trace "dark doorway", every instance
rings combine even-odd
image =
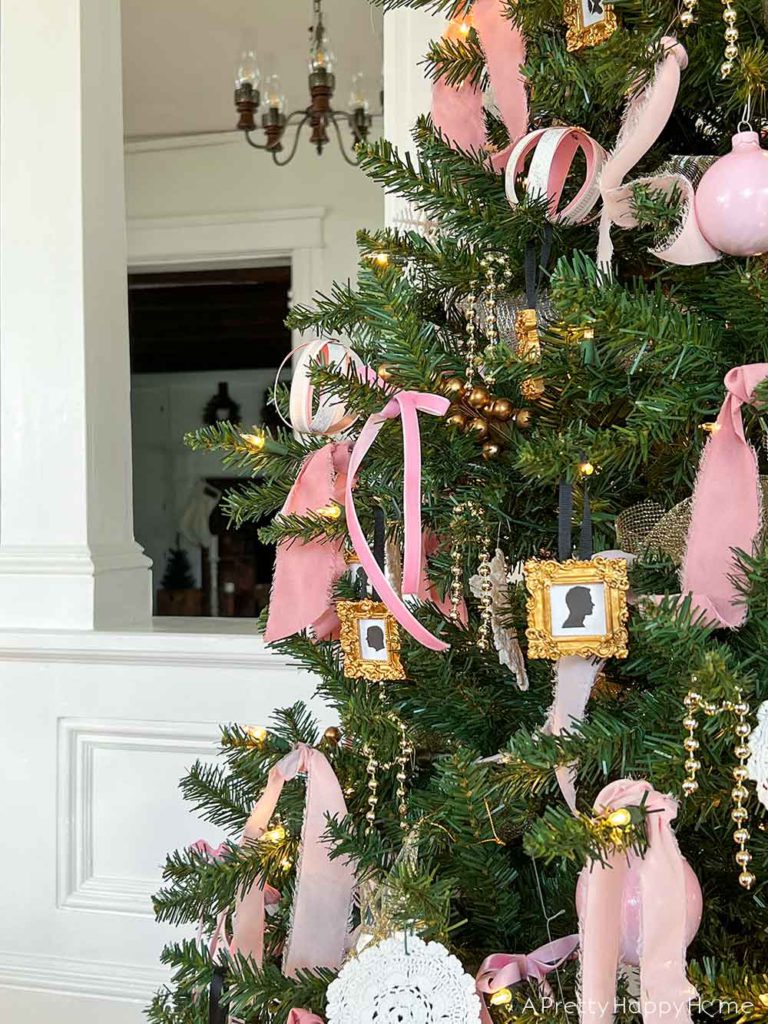
[[[227,393],[241,422],[256,427],[275,414],[264,406],[278,366],[290,351],[291,335],[284,323],[289,308],[291,268],[279,267],[130,274],[128,281],[131,350],[135,535],[154,563],[155,614],[253,616],[261,611],[268,595],[274,551],[258,542],[256,523],[241,531],[231,529],[215,503],[217,493],[239,483],[233,474],[224,479],[220,459],[213,453],[192,453],[183,444],[183,434],[204,424],[204,409],[219,405],[215,397]],[[165,575],[170,563],[175,571]]]

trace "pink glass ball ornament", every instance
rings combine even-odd
[[[759,255],[768,250],[768,151],[761,149],[758,133],[751,131],[739,131],[732,138],[732,152],[717,160],[704,174],[696,192],[695,209],[701,231],[710,244],[725,253],[741,257]]]
[[[622,898],[620,949],[620,962],[632,966],[640,966],[641,901],[640,886],[640,874],[634,862],[626,875]],[[697,933],[703,913],[703,899],[700,884],[693,870],[685,860],[684,869],[686,896],[686,946],[690,945]],[[589,865],[581,871],[576,890],[576,907],[580,921],[584,912],[586,896],[586,879],[590,870]],[[656,890],[652,898],[666,900],[669,894]]]

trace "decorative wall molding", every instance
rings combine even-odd
[[[49,992],[65,995],[100,997],[115,1001],[126,1001],[146,1004],[154,994],[169,978],[165,968],[125,964],[96,962],[49,956],[36,952],[33,956],[18,952],[0,951],[0,987]]]
[[[125,137],[125,153],[128,155],[136,153],[154,152],[228,145],[242,145],[242,133],[235,129],[222,131],[214,131],[206,133],[185,135],[173,135],[150,137]]]
[[[153,917],[151,898],[158,885],[157,880],[141,878],[101,877],[96,874],[94,849],[94,754],[98,749],[161,754],[171,752],[187,754],[194,758],[210,757],[217,752],[218,730],[209,724],[108,721],[62,718],[58,724],[57,905],[62,908]]]
[[[272,674],[288,672],[295,676],[298,670],[287,658],[267,649],[253,622],[245,620],[217,619],[169,619],[154,620],[155,631],[94,632],[90,633],[81,631],[31,632],[0,631],[0,663],[11,662],[150,666],[210,669],[231,668]]]
[[[278,210],[270,209],[196,216],[172,216],[157,218],[128,218],[128,270],[150,272],[192,269],[213,269],[224,267],[253,266],[260,263],[276,264],[285,261],[292,266],[292,304],[309,304],[321,286],[322,255],[325,248],[324,233],[325,207],[310,207]],[[300,344],[300,335],[293,331],[293,346]]]

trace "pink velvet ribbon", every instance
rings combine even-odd
[[[292,1009],[289,1014],[286,1024],[325,1024],[323,1018],[309,1011],[302,1009]]]
[[[346,570],[343,552],[343,541],[319,538],[307,542],[297,539],[284,540],[278,544],[265,638],[268,643],[279,640],[311,627],[317,639],[324,639],[332,635],[339,625],[332,601],[333,586]],[[334,502],[342,505],[350,454],[350,443],[331,442],[306,457],[280,515],[303,515]]]
[[[512,143],[527,130],[528,112],[525,82],[519,70],[525,59],[525,46],[522,34],[505,15],[505,0],[474,0],[470,18],[479,37],[486,60],[486,66],[494,97]],[[442,79],[435,83],[433,90],[432,117],[435,125],[453,145],[464,150],[481,151],[486,144],[486,135],[482,91],[467,82],[457,87],[449,85]],[[497,171],[503,170],[511,152],[511,145],[502,152],[493,155],[490,162]],[[459,37],[459,28],[455,22],[450,22],[444,37],[449,39]]]
[[[450,403],[446,397],[415,391],[402,391],[393,396],[383,410],[370,416],[359,436],[351,453],[346,481],[345,504],[348,533],[355,551],[374,588],[395,619],[421,644],[431,650],[445,651],[449,646],[429,632],[413,615],[396,592],[377,563],[361,528],[354,501],[354,487],[363,460],[386,421],[400,417],[402,426],[404,450],[404,555],[402,588],[405,595],[418,594],[423,586],[423,538],[421,514],[421,442],[418,415],[419,411],[436,416],[444,416]]]
[[[528,954],[492,954],[483,961],[476,976],[476,986],[481,1002],[481,1024],[492,1024],[492,1019],[486,1005],[484,997],[503,988],[509,988],[524,981],[536,981],[547,996],[552,994],[546,975],[557,969],[575,954],[579,945],[579,935],[569,935],[553,941]]]
[[[753,402],[755,389],[768,375],[768,362],[735,367],[725,377],[727,395],[701,460],[694,492],[691,521],[682,572],[682,595],[691,597],[694,612],[705,621],[718,626],[736,628],[745,621],[746,609],[738,585],[743,580],[733,552],[737,550],[752,554],[762,520],[762,500],[757,455],[745,437],[742,419],[742,406]]]
[[[623,124],[613,151],[602,169],[601,188],[603,204],[597,262],[609,269],[612,256],[611,225],[630,229],[638,224],[632,206],[632,185],[646,184],[670,194],[675,187],[681,191],[683,224],[671,242],[652,252],[666,261],[681,265],[692,265],[717,260],[720,254],[704,238],[697,221],[691,184],[683,175],[675,174],[654,176],[625,185],[625,177],[650,149],[662,133],[674,109],[679,89],[681,74],[688,62],[686,50],[675,38],[666,36],[662,40],[665,51],[650,82],[630,99],[624,115]]]
[[[611,783],[600,792],[595,805],[596,814],[623,807],[640,805],[645,795],[645,805],[649,813],[646,824],[648,845],[642,858],[631,852],[617,852],[608,856],[605,863],[595,862],[585,874],[586,889],[581,917],[581,959],[582,963],[581,1024],[612,1021],[614,1016],[622,921],[622,905],[624,885],[630,867],[634,866],[640,876],[640,943],[641,1005],[644,1024],[667,1024],[672,1021],[687,1024],[691,1021],[690,1001],[697,996],[686,975],[686,878],[683,859],[671,826],[677,812],[677,803],[672,797],[659,794],[648,782],[624,779]]]
[[[306,802],[290,929],[283,953],[283,973],[288,977],[295,976],[298,970],[322,967],[336,970],[340,967],[349,935],[349,920],[355,877],[353,864],[346,858],[331,859],[329,847],[322,838],[327,826],[327,815],[341,819],[348,811],[334,770],[321,752],[304,744],[300,744],[270,770],[266,788],[250,814],[242,840],[243,845],[256,842],[263,836],[275,811],[284,784],[302,773],[306,774]],[[250,957],[260,966],[264,955],[265,909],[268,894],[258,878],[250,887],[240,894],[235,907],[231,953]],[[214,941],[211,952],[216,953]]]

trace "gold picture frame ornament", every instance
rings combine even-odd
[[[399,656],[401,644],[398,624],[384,604],[367,599],[359,601],[337,601],[337,612],[340,622],[340,642],[344,657],[344,677],[376,681],[403,680],[406,676]],[[368,619],[379,625],[383,636],[385,658],[365,658],[361,636],[361,624]]]
[[[524,569],[525,580],[529,595],[527,603],[528,627],[526,634],[528,641],[528,658],[556,661],[565,656],[625,659],[628,654],[628,632],[626,626],[628,619],[627,593],[629,588],[626,560],[597,557],[591,560],[570,560],[565,562],[532,560],[526,562]],[[583,587],[602,584],[604,597],[605,632],[599,635],[553,635],[551,595],[553,587]]]
[[[602,19],[587,24],[584,14],[584,6],[585,0],[564,0],[564,18],[567,26],[566,47],[569,52],[577,51],[583,48],[596,46],[608,39],[618,29],[618,23],[613,4],[603,4],[603,15]]]

